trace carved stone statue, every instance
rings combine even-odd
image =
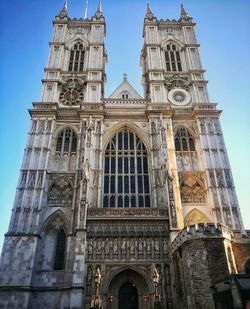
[[[88,160],[87,158],[85,162],[83,162],[82,169],[82,181],[84,182],[88,182],[90,178],[90,165]]]

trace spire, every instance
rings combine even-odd
[[[188,20],[192,19],[187,13],[182,3],[181,5],[181,13],[180,20],[190,21]]]
[[[154,16],[151,10],[149,3],[147,3],[147,9],[145,17],[146,18],[150,20],[151,20],[155,17]]]
[[[66,13],[68,9],[67,0],[64,0],[64,5],[63,9]]]
[[[88,7],[88,0],[86,0],[85,10],[84,15],[84,19],[87,19]]]
[[[99,0],[98,4],[98,8],[97,11],[102,13],[102,7],[101,0]]]
[[[60,19],[61,18],[63,18],[67,17],[68,11],[67,0],[64,0],[64,5],[62,9],[59,14]]]
[[[102,17],[103,17],[102,9],[101,0],[99,0],[97,10],[95,14],[95,17],[98,19]]]

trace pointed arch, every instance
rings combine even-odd
[[[166,71],[171,72],[179,72],[183,71],[183,66],[181,58],[181,50],[183,49],[182,44],[178,41],[171,39],[168,38],[168,39],[169,40],[161,42],[163,43],[162,48],[164,52],[166,68]]]
[[[112,133],[108,135],[108,139],[105,140],[104,147],[105,151],[104,156],[104,170],[103,203],[103,207],[150,207],[151,203],[150,198],[150,180],[148,152],[143,141],[135,131],[138,130],[131,129],[131,125],[127,125],[121,124],[120,126],[116,126]]]
[[[70,230],[70,222],[62,210],[56,210],[47,217],[42,226],[41,230],[42,234],[43,232],[47,232],[52,229],[54,230],[58,230],[61,227],[63,227],[65,231],[66,234],[68,234]],[[53,222],[56,222],[57,220],[58,224],[53,224]]]
[[[39,241],[38,263],[37,264],[43,270],[61,270],[65,269],[67,257],[67,236],[70,230],[70,223],[66,216],[61,210],[57,210],[48,216],[43,225],[41,229],[41,238]]]
[[[87,46],[89,45],[89,41],[85,38],[81,36],[83,35],[78,34],[76,35],[72,38],[65,42],[65,44],[66,48],[70,50],[71,48],[72,50],[72,48],[76,42],[81,42],[84,46],[86,51]]]
[[[67,128],[68,128],[72,129],[77,136],[79,135],[79,131],[77,127],[69,123],[70,124],[64,124],[55,129],[53,133],[53,138],[56,139],[57,139],[57,138],[61,132],[62,131]]]
[[[165,49],[167,45],[172,43],[173,44],[177,45],[180,50],[185,48],[185,43],[184,45],[181,41],[170,35],[168,38],[164,39],[161,43],[161,47],[164,49]]]
[[[117,132],[123,129],[130,129],[130,130],[135,132],[142,141],[144,144],[149,155],[150,153],[150,142],[148,137],[137,125],[130,123],[126,121],[124,121],[120,123],[115,125],[105,132],[104,136],[103,137],[103,147],[105,150],[107,146],[110,141],[115,134]]]
[[[180,126],[174,130],[175,146],[175,150],[178,151],[195,151],[195,138],[192,131],[188,127],[184,126]]]
[[[196,208],[195,208],[189,212],[186,216],[184,220],[185,226],[187,226],[202,223],[209,223],[209,221],[206,215],[202,212]]]
[[[75,132],[75,128],[74,127],[69,125],[66,125],[59,128],[55,133],[54,131],[55,141],[56,139],[55,148],[56,152],[61,154],[62,155],[66,153],[67,154],[76,153],[77,149],[78,138],[78,134]]]

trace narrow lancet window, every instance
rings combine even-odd
[[[73,130],[69,128],[67,128],[60,132],[60,133],[57,139],[56,148],[56,152],[58,152],[63,155],[64,154],[71,154],[76,152],[77,146],[77,137]]]
[[[182,68],[180,54],[179,50],[177,46],[171,43],[167,45],[167,47],[165,51],[165,55],[166,67],[167,71],[182,71]]]
[[[60,229],[57,234],[56,243],[55,255],[54,270],[63,270],[65,265],[65,258],[66,240],[66,235],[63,229]]]
[[[70,53],[70,57],[68,70],[72,72],[82,72],[84,68],[84,60],[85,52],[83,46],[79,41],[78,43],[76,43]]]
[[[175,150],[178,151],[195,151],[195,145],[194,140],[192,136],[189,131],[185,128],[179,128],[175,135]]]

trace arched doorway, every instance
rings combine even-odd
[[[118,308],[121,309],[138,309],[138,292],[136,287],[135,284],[132,283],[128,281],[121,286],[118,293]]]
[[[150,290],[148,285],[144,277],[138,272],[131,269],[127,269],[122,271],[115,276],[113,278],[110,283],[108,287],[107,300],[107,306],[104,308],[111,309],[147,309],[151,308],[150,299],[151,299],[150,294]]]

